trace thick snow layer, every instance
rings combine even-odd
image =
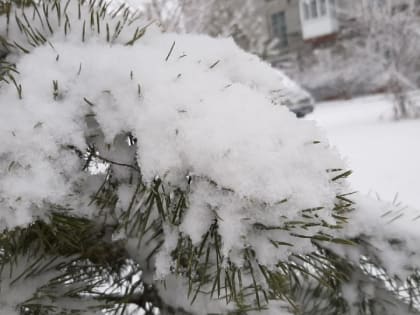
[[[386,270],[392,275],[397,275],[399,278],[404,279],[417,268],[420,257],[418,250],[418,245],[420,241],[420,235],[418,231],[418,221],[420,218],[420,210],[412,208],[398,207],[388,202],[379,202],[371,198],[359,195],[355,200],[357,203],[356,207],[357,211],[350,215],[350,220],[354,223],[346,227],[345,232],[347,236],[352,237],[364,235],[371,246],[371,250],[380,258]]]
[[[343,164],[336,153],[328,148],[324,136],[311,122],[299,121],[284,107],[272,105],[269,97],[271,89],[278,88],[277,75],[271,68],[254,57],[244,53],[230,40],[216,40],[201,36],[182,36],[149,32],[135,47],[101,44],[93,40],[83,45],[64,40],[55,40],[53,49],[49,46],[37,48],[30,54],[21,58],[17,66],[20,72],[17,79],[23,88],[23,99],[19,101],[14,85],[4,86],[1,91],[1,138],[3,142],[1,187],[3,204],[10,210],[1,215],[8,225],[23,223],[31,217],[28,209],[40,206],[43,201],[58,203],[69,191],[77,169],[77,156],[62,149],[68,144],[84,148],[84,115],[93,110],[109,144],[121,132],[131,132],[138,137],[139,163],[145,180],[149,182],[158,175],[175,184],[185,180],[186,175],[206,176],[222,187],[234,190],[239,197],[260,200],[272,204],[287,198],[288,202],[283,214],[293,216],[296,210],[320,206],[331,207],[337,192],[335,185],[331,185],[327,169],[343,168]],[[53,99],[53,81],[58,82],[59,98]],[[312,144],[316,140],[323,143]]]
[[[97,14],[97,23],[92,23],[82,32],[78,18],[72,18],[71,33],[57,32],[50,38],[50,43],[34,48],[27,54],[12,54],[8,58],[14,61],[18,72],[14,74],[17,86],[3,83],[0,87],[0,208],[0,229],[24,225],[32,221],[34,216],[42,216],[54,210],[70,210],[73,215],[96,216],[95,204],[88,206],[90,197],[101,185],[101,175],[82,171],[83,162],[76,152],[85,152],[87,144],[96,143],[98,152],[107,160],[126,165],[136,163],[130,170],[140,168],[141,179],[147,186],[159,177],[166,189],[186,188],[187,178],[192,180],[188,188],[188,206],[179,225],[163,223],[164,242],[154,257],[154,279],[164,279],[173,273],[172,252],[177,245],[179,235],[187,236],[195,247],[217,218],[217,231],[221,241],[222,268],[230,262],[241,268],[245,249],[252,249],[259,264],[275,269],[279,260],[286,260],[291,253],[305,253],[314,249],[310,237],[337,223],[332,214],[339,194],[348,192],[345,180],[332,180],[347,168],[336,151],[330,148],[324,135],[313,122],[298,119],[283,106],[274,104],[273,91],[288,88],[271,67],[237,47],[231,39],[213,39],[207,36],[164,34],[152,26],[134,45],[127,45],[130,35],[126,32],[116,39],[108,41],[100,30],[100,18]],[[121,214],[129,203],[130,189],[124,179],[124,168],[120,167],[111,174],[120,180],[118,208],[109,210]],[[120,237],[128,236],[127,249],[134,259],[144,263],[147,248],[139,249],[129,245],[140,236],[124,234]],[[319,209],[312,219],[317,222],[300,227],[299,222],[306,221],[302,210]],[[12,26],[10,32],[23,46],[25,39]],[[129,133],[137,139],[136,145],[129,147],[126,142]],[[251,277],[243,277],[244,287],[252,286]],[[135,30],[134,23],[127,31]],[[143,206],[140,201],[134,208]]]
[[[420,146],[419,138],[420,132],[420,120],[410,120],[394,121],[389,119],[392,108],[392,102],[386,96],[373,96],[346,101],[337,101],[318,104],[314,113],[307,116],[309,120],[315,120],[320,127],[325,130],[331,143],[336,146],[342,155],[347,159],[349,166],[354,172],[350,179],[353,188],[365,194],[372,194],[376,199],[376,193],[381,200],[393,201],[396,196],[396,201],[415,208],[420,209]]]

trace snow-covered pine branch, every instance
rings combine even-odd
[[[245,53],[230,40],[196,35],[163,34],[152,25],[137,19],[128,8],[120,7],[111,12],[104,1],[66,1],[51,0],[21,8],[11,4],[1,17],[1,38],[8,55],[1,65],[0,106],[0,230],[0,310],[8,314],[97,314],[104,313],[126,314],[138,312],[169,314],[302,314],[335,314],[363,310],[364,303],[374,304],[381,310],[384,302],[371,292],[385,292],[399,302],[397,294],[363,270],[359,262],[362,247],[380,210],[372,212],[373,219],[361,226],[364,202],[355,206],[345,179],[350,173],[339,156],[313,122],[298,120],[283,106],[274,105],[273,92],[279,89],[278,74],[256,57]],[[361,280],[368,281],[370,290],[362,291],[358,298],[354,293]],[[415,234],[405,239],[397,228],[395,236],[412,247]],[[378,238],[378,244],[389,244],[389,238]],[[413,305],[404,301],[400,304],[406,309]],[[378,269],[383,262],[377,254]],[[355,234],[351,224],[360,227]],[[347,224],[349,214],[355,221]]]

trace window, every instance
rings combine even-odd
[[[329,0],[330,2],[330,12],[331,16],[335,17],[336,15],[335,0]]]
[[[318,14],[317,9],[317,0],[311,0],[310,5],[311,17],[313,18],[317,18]]]
[[[300,10],[302,10],[302,19],[305,20],[317,19],[323,17],[330,16],[335,16],[335,0],[301,0]]]
[[[278,39],[280,48],[284,48],[288,46],[287,33],[287,27],[286,23],[285,14],[284,12],[279,12],[272,15],[271,18],[272,25],[273,35]]]
[[[310,19],[310,13],[309,4],[305,2],[304,2],[303,6],[304,18],[306,20]]]
[[[321,16],[325,16],[327,12],[326,1],[327,0],[320,0],[320,14]]]

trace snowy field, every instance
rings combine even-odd
[[[420,209],[420,120],[398,121],[391,121],[389,118],[391,110],[391,102],[383,96],[372,96],[353,100],[328,102],[318,104],[313,114],[307,116],[307,119],[317,121],[318,125],[325,130],[330,141],[341,153],[348,162],[349,166],[354,172],[350,179],[354,189],[363,193],[368,193],[383,200],[393,201],[395,197],[397,202]]]

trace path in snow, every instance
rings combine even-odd
[[[306,116],[310,120],[315,120],[321,128],[325,130],[331,143],[336,146],[343,156],[348,162],[349,166],[354,172],[351,178],[353,188],[363,193],[377,194],[381,199],[392,201],[398,192],[398,200],[404,204],[420,209],[420,120],[394,121],[388,119],[392,103],[383,96],[371,96],[348,101],[341,101],[327,102],[318,104],[313,114]]]

